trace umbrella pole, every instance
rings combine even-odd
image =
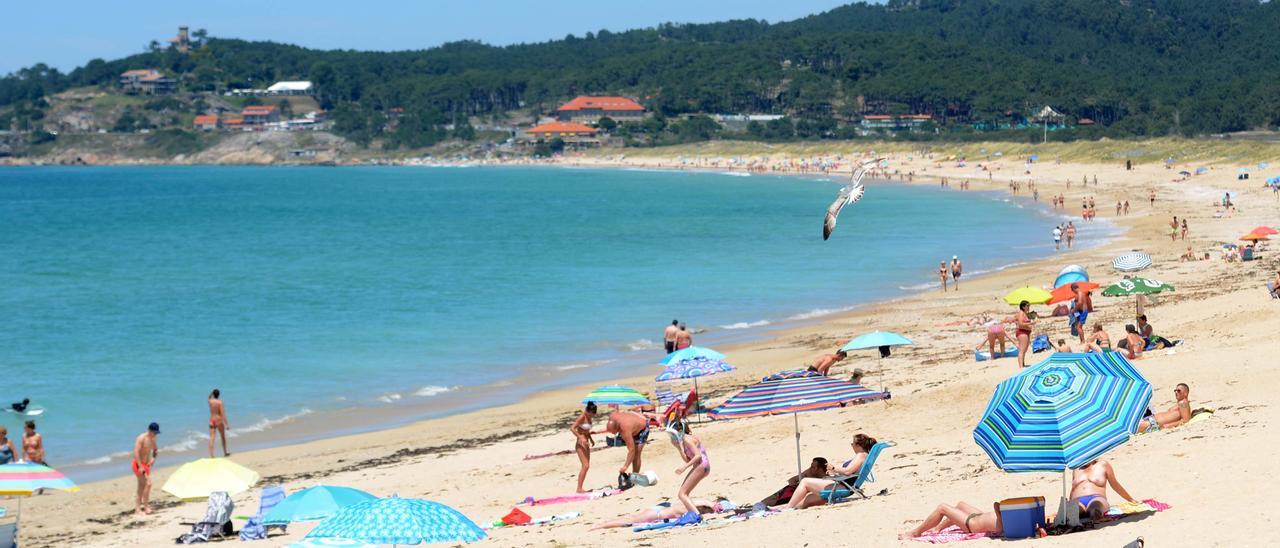
[[[803,474],[800,447],[800,435],[798,427],[798,413],[793,413],[794,424],[796,445],[797,478],[802,478]]]
[[[692,379],[694,380],[695,388],[694,390],[697,395],[697,399],[694,403],[694,407],[696,419],[696,423],[700,425],[700,411],[698,411],[699,405],[702,395],[698,387],[698,381],[696,376]]]

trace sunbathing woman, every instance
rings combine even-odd
[[[790,509],[800,509],[826,504],[822,492],[827,489],[832,488],[837,484],[834,480],[826,478],[805,478],[800,481],[791,498],[786,504],[770,508],[775,510]],[[827,476],[848,476],[858,474],[867,458],[870,450],[877,442],[874,438],[861,434],[856,434],[851,444],[855,454],[853,459],[847,461],[841,466],[831,468]]]
[[[674,446],[680,450],[684,463],[675,470],[676,475],[682,474],[689,470],[677,493],[678,499],[683,503],[686,510],[689,514],[698,515],[698,510],[690,496],[692,491],[700,481],[709,475],[710,469],[709,457],[705,448],[701,442],[696,436],[692,435],[687,422],[679,421],[667,427],[667,431]],[[693,519],[692,515],[685,519]],[[700,521],[700,517],[693,521]]]
[[[952,526],[959,526],[964,533],[981,533],[985,532],[999,534],[1003,531],[1000,515],[993,504],[993,512],[984,512],[974,506],[964,502],[959,502],[955,505],[940,504],[935,509],[919,526],[914,529],[899,535],[900,541],[919,537],[926,533],[935,533]]]
[[[1094,521],[1101,519],[1111,507],[1106,497],[1108,484],[1120,495],[1129,502],[1140,502],[1133,497],[1119,484],[1112,467],[1108,461],[1102,460],[1094,460],[1084,467],[1073,471],[1071,498],[1080,504],[1082,511],[1086,512]]]
[[[577,493],[584,493],[583,484],[590,466],[590,456],[594,442],[592,427],[592,422],[598,409],[594,402],[588,402],[583,413],[576,418],[570,428],[571,433],[575,436],[575,451],[580,461],[581,466],[577,486]]]
[[[1102,322],[1095,322],[1093,332],[1090,336],[1092,340],[1085,351],[1103,353],[1107,351],[1112,351],[1111,340],[1105,331]]]
[[[668,503],[664,503],[638,512],[600,523],[594,526],[591,530],[600,529],[626,527],[634,525],[677,519],[687,513],[683,506],[673,506]],[[733,509],[733,504],[726,499],[721,499],[714,502],[704,499],[693,499],[699,514],[704,514],[726,512]]]

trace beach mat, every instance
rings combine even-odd
[[[1124,502],[1116,505],[1112,505],[1106,515],[1107,521],[1112,521],[1124,518],[1128,516],[1149,513],[1161,512],[1170,509],[1172,506],[1154,499],[1146,499],[1138,503]]]
[[[988,361],[992,359],[989,351],[975,351],[975,361],[981,362],[984,361]],[[1001,357],[1018,357],[1018,348],[1008,348]]]
[[[940,544],[981,539],[994,537],[995,535],[991,533],[966,533],[958,526],[954,525],[940,531],[933,533],[927,533],[918,537],[913,538],[913,540],[933,544]]]
[[[482,525],[482,529],[488,530],[506,527],[525,526],[538,526],[558,522],[571,520],[580,517],[581,513],[576,511],[535,518],[531,518],[526,514],[514,508],[511,513],[501,519],[491,521]],[[510,519],[514,514],[529,519]]]
[[[523,505],[529,505],[533,506],[557,504],[596,500],[600,498],[616,495],[622,493],[622,490],[610,488],[586,493],[580,493],[537,499],[533,497],[527,497],[518,504]]]

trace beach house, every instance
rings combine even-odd
[[[560,120],[564,122],[595,123],[601,118],[608,117],[616,121],[637,121],[644,118],[645,110],[643,106],[629,98],[617,96],[604,96],[600,97],[586,96],[579,96],[556,109],[555,116]]]
[[[124,92],[132,94],[147,94],[151,95],[173,93],[176,89],[176,80],[166,77],[156,69],[136,69],[126,71],[120,75],[119,84]]]
[[[193,125],[195,129],[209,131],[216,130],[221,127],[219,116],[215,114],[208,115],[199,115],[194,118]]]
[[[245,107],[241,112],[243,120],[243,125],[250,126],[261,126],[279,121],[279,111],[274,105],[253,105]]]

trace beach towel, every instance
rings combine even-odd
[[[1123,502],[1111,506],[1105,517],[1111,520],[1120,519],[1126,516],[1151,512],[1159,512],[1170,509],[1172,506],[1154,499],[1147,499],[1140,502]]]
[[[536,506],[539,505],[561,504],[564,503],[595,500],[601,498],[618,494],[622,492],[622,490],[612,488],[584,493],[578,493],[567,495],[537,499],[533,497],[527,497],[519,504]]]
[[[917,541],[933,544],[941,544],[953,542],[964,541],[995,537],[994,534],[985,532],[979,533],[967,533],[962,531],[960,527],[954,525],[935,533],[929,533],[913,538]]]
[[[503,527],[514,526],[536,526],[543,525],[555,522],[571,520],[581,516],[580,512],[571,512],[535,518],[531,518],[523,512],[517,509],[513,509],[511,513],[501,519],[486,523],[481,525],[482,529],[489,530]]]
[[[1204,421],[1213,416],[1215,410],[1201,408],[1193,411],[1192,414],[1192,418],[1185,424],[1189,425]]]

